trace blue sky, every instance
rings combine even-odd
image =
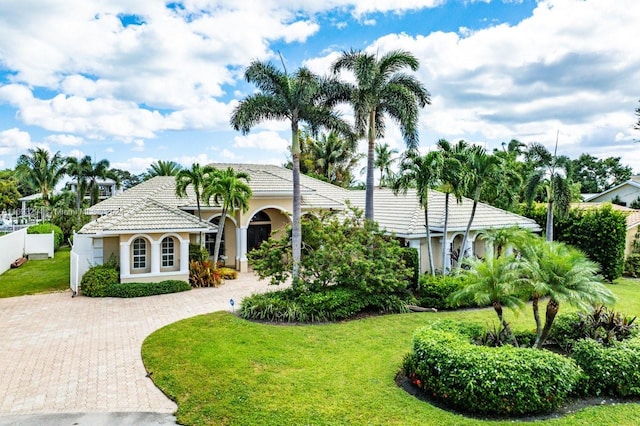
[[[13,167],[18,156],[37,145],[70,156],[89,155],[110,160],[112,166],[140,173],[156,160],[174,160],[188,166],[193,162],[250,162],[284,164],[289,138],[287,122],[269,122],[257,127],[244,137],[227,125],[233,105],[254,89],[242,81],[242,71],[253,59],[270,60],[280,67],[279,51],[289,71],[303,65],[323,75],[342,50],[354,48],[377,52],[406,48],[419,58],[421,66],[416,74],[432,94],[433,104],[422,111],[419,125],[421,150],[430,150],[438,139],[464,139],[493,149],[514,138],[526,142],[540,142],[551,147],[559,130],[559,153],[575,157],[584,151],[598,157],[617,156],[640,173],[639,132],[633,129],[640,91],[640,50],[635,46],[640,12],[635,0],[372,0],[366,1],[344,0],[189,0],[169,2],[158,0],[26,0],[0,3],[0,168]],[[384,141],[402,152],[403,143],[396,125],[389,125]],[[347,120],[351,116],[348,106],[341,108]]]

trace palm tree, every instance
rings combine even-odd
[[[253,61],[245,71],[245,79],[258,87],[259,91],[243,99],[234,109],[230,121],[233,128],[245,134],[253,127],[264,120],[288,120],[291,127],[291,146],[293,193],[292,256],[293,263],[292,273],[295,285],[298,279],[302,240],[301,225],[300,158],[299,126],[303,122],[309,124],[313,132],[321,126],[337,130],[344,134],[350,134],[349,126],[332,110],[337,98],[344,97],[344,87],[335,80],[320,78],[306,68],[301,68],[292,74],[277,69],[269,62]]]
[[[508,308],[514,310],[520,310],[524,307],[524,303],[517,293],[517,286],[521,280],[520,263],[512,254],[497,258],[490,256],[483,260],[472,258],[465,259],[465,263],[469,268],[462,272],[464,287],[451,295],[451,300],[455,303],[460,300],[471,298],[480,306],[491,304],[495,311],[504,330],[517,347],[517,343],[510,328],[503,315],[503,308]]]
[[[393,172],[391,169],[392,165],[397,159],[392,156],[399,152],[395,149],[391,149],[387,143],[382,144],[378,143],[375,146],[375,158],[374,165],[380,172],[379,188],[381,188],[391,181],[393,176]]]
[[[405,154],[400,166],[399,176],[392,183],[392,188],[396,194],[401,191],[406,194],[408,188],[416,187],[419,202],[424,211],[424,216],[427,246],[427,250],[430,274],[435,275],[428,209],[429,203],[429,193],[439,180],[443,165],[443,157],[439,151],[432,151],[422,157],[417,150],[409,150]]]
[[[493,155],[501,160],[501,173],[489,180],[483,187],[481,198],[482,201],[499,208],[511,211],[520,199],[522,188],[524,170],[523,169],[524,164],[518,158],[524,153],[523,148],[527,145],[514,139],[508,143],[502,142],[503,149],[494,149]]]
[[[466,158],[466,164],[469,171],[467,185],[467,195],[474,200],[471,213],[463,238],[458,266],[461,265],[460,261],[467,255],[466,248],[468,237],[475,215],[477,207],[485,182],[495,178],[500,175],[502,170],[501,165],[502,163],[498,157],[488,154],[485,149],[479,146],[472,146]]]
[[[355,152],[354,141],[347,138],[342,137],[335,132],[331,132],[328,134],[321,134],[319,138],[313,138],[309,137],[305,139],[306,145],[306,151],[307,173],[315,174],[330,183],[340,186],[348,186],[352,179],[352,170],[360,159],[362,155]]]
[[[81,159],[73,157],[66,157],[66,173],[75,180],[76,184],[75,204],[78,214],[80,214],[80,210],[83,199],[88,190],[89,183],[87,175],[92,166],[92,161],[90,156],[86,155]]]
[[[49,198],[52,191],[65,174],[65,160],[61,155],[59,151],[52,155],[46,150],[42,148],[28,149],[28,154],[23,154],[18,158],[16,170],[19,178],[27,182],[31,189],[41,193],[43,202],[45,206],[49,206]]]
[[[203,191],[206,182],[210,174],[214,173],[214,169],[210,166],[201,167],[199,163],[193,163],[190,169],[182,169],[176,176],[176,195],[179,197],[183,197],[187,195],[187,187],[191,185],[195,193],[197,206],[198,218],[202,220],[200,202],[203,197]]]
[[[413,71],[418,69],[419,63],[415,56],[406,51],[396,50],[387,53],[381,57],[360,51],[345,51],[332,67],[334,74],[344,70],[351,71],[355,76],[356,84],[347,83],[350,92],[349,101],[354,111],[356,133],[362,137],[366,135],[368,141],[365,213],[365,219],[373,220],[374,211],[373,204],[375,140],[384,137],[385,132],[385,120],[388,116],[398,123],[408,149],[416,148],[418,144],[418,133],[417,129],[419,109],[430,103],[430,95],[421,82],[416,78],[400,71],[407,68]]]
[[[90,167],[86,170],[86,177],[88,181],[87,189],[90,195],[90,205],[93,205],[99,202],[99,189],[98,178],[103,180],[110,178],[116,180],[116,184],[119,185],[118,177],[109,168],[110,164],[108,160],[104,159],[94,163],[90,163]]]
[[[442,172],[440,178],[440,185],[438,189],[445,193],[445,208],[442,250],[442,261],[443,275],[447,274],[446,262],[447,250],[447,240],[449,213],[449,204],[450,194],[454,195],[459,204],[462,200],[462,195],[466,187],[468,174],[465,169],[466,157],[468,153],[469,146],[465,141],[461,140],[456,144],[452,146],[446,139],[441,139],[436,143],[444,158]]]
[[[566,215],[569,208],[571,197],[571,186],[567,180],[558,173],[557,169],[559,165],[556,153],[552,154],[542,145],[538,143],[532,143],[527,152],[527,158],[535,167],[527,182],[525,190],[525,198],[528,204],[531,205],[539,189],[544,191],[547,204],[547,216],[545,233],[547,241],[553,241],[554,208],[559,215]],[[556,151],[557,149],[557,139],[556,141]]]
[[[209,175],[205,182],[203,193],[203,198],[209,205],[212,198],[214,203],[221,206],[222,210],[218,226],[214,248],[213,259],[217,264],[224,227],[225,220],[228,213],[239,209],[243,212],[247,211],[249,207],[249,199],[252,195],[252,191],[248,185],[250,178],[248,174],[244,172],[237,172],[230,167],[225,170],[217,170]]]
[[[176,176],[181,169],[182,171],[182,166],[178,163],[172,160],[166,161],[162,160],[158,160],[158,161],[150,164],[150,166],[147,170],[147,176],[150,178],[157,176]]]
[[[611,303],[615,301],[615,296],[603,285],[601,276],[597,275],[599,265],[591,261],[580,251],[562,243],[550,241],[539,241],[523,252],[524,264],[524,274],[529,286],[531,298],[533,302],[532,307],[536,324],[536,336],[535,347],[541,348],[547,338],[560,307],[560,302],[565,302],[582,309],[588,309],[597,304]],[[548,297],[544,327],[542,326],[538,309],[538,303],[541,297]]]

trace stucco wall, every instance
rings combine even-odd
[[[122,283],[141,282],[148,283],[159,282],[167,280],[178,280],[187,282],[189,281],[189,277],[188,273],[184,274],[177,273],[166,273],[161,275],[155,276],[148,276],[147,274],[141,275],[134,275],[127,277],[120,278]]]

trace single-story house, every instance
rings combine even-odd
[[[631,177],[630,179],[603,192],[584,197],[585,202],[592,203],[611,202],[615,200],[623,206],[629,206],[640,198],[640,176],[636,175]]]
[[[86,210],[94,220],[83,227],[75,236],[72,264],[76,258],[76,266],[72,265],[72,283],[75,266],[77,281],[89,265],[102,263],[113,256],[119,261],[122,282],[173,279],[188,279],[188,247],[190,243],[202,244],[212,253],[222,208],[201,204],[201,217],[197,218],[197,205],[195,195],[190,186],[186,197],[176,197],[175,177],[155,177],[130,189],[103,201]],[[292,206],[292,174],[290,170],[272,165],[238,164],[212,164],[212,166],[225,169],[229,167],[248,173],[251,179],[249,183],[253,193],[246,214],[238,210],[227,216],[224,226],[220,260],[226,265],[246,272],[250,267],[246,254],[271,235],[281,232],[291,220]],[[374,197],[374,219],[385,229],[419,251],[421,270],[425,271],[428,267],[424,213],[418,202],[415,191],[394,195],[389,189],[376,189]],[[444,243],[449,253],[459,252],[473,202],[465,198],[458,204],[454,197],[450,197],[450,215],[447,235],[443,236],[444,224],[444,194],[432,190],[430,200],[429,216],[434,253],[438,253]],[[365,191],[344,189],[310,177],[301,175],[301,204],[303,214],[319,210],[344,211],[347,203],[364,208]],[[477,256],[483,256],[485,247],[482,235],[492,228],[519,226],[537,232],[541,230],[533,220],[480,203],[471,229],[468,248]],[[442,269],[441,257],[434,254],[435,268]],[[452,258],[448,255],[445,267],[450,267]]]

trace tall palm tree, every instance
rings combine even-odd
[[[442,250],[442,260],[443,276],[448,273],[446,266],[448,225],[449,217],[449,203],[451,193],[455,196],[457,202],[460,203],[467,184],[467,180],[468,174],[465,167],[469,146],[465,141],[461,140],[456,144],[452,146],[446,139],[441,139],[436,143],[444,158],[442,172],[440,178],[440,185],[438,189],[445,193],[445,208]]]
[[[408,188],[416,188],[419,202],[424,211],[424,216],[429,267],[429,271],[431,275],[435,275],[429,219],[429,193],[439,181],[443,165],[443,157],[439,151],[432,151],[422,157],[417,150],[409,150],[405,154],[400,166],[399,176],[392,183],[392,188],[396,194],[401,191],[406,194]]]
[[[417,58],[407,51],[395,50],[387,53],[380,57],[360,51],[344,51],[332,66],[332,72],[337,73],[343,70],[351,71],[355,75],[356,84],[347,83],[350,89],[349,101],[354,111],[356,133],[362,137],[366,135],[368,142],[365,211],[365,219],[373,220],[374,212],[373,202],[375,143],[376,139],[385,137],[385,118],[390,118],[398,123],[407,147],[411,149],[418,147],[418,123],[419,109],[430,103],[430,95],[422,83],[416,78],[403,72],[404,69],[417,70],[419,66]]]
[[[343,137],[333,131],[328,134],[324,133],[318,138],[306,138],[306,158],[308,165],[307,172],[316,174],[330,183],[340,186],[346,186],[352,181],[352,170],[360,159],[362,155],[355,152],[356,147],[353,140]]]
[[[31,189],[41,193],[43,202],[45,206],[49,206],[49,198],[57,183],[61,180],[65,173],[65,160],[61,155],[59,151],[52,155],[46,150],[42,148],[28,149],[28,154],[23,154],[18,158],[16,170],[19,178],[27,182]]]
[[[491,304],[495,311],[504,330],[517,347],[517,343],[509,326],[503,315],[503,307],[515,310],[523,309],[524,303],[517,293],[517,285],[521,281],[520,270],[520,262],[512,255],[497,257],[490,256],[483,260],[472,258],[465,259],[465,264],[469,266],[462,274],[465,286],[451,296],[453,302],[471,297],[479,306]]]
[[[527,158],[535,167],[527,182],[525,190],[525,198],[528,204],[531,205],[539,189],[544,191],[547,204],[547,216],[545,232],[547,241],[553,241],[554,209],[559,215],[564,215],[568,212],[571,199],[571,186],[567,180],[557,171],[560,165],[555,150],[553,154],[542,145],[538,143],[532,143],[527,152]],[[556,141],[556,152],[557,150],[557,139]]]
[[[80,210],[83,199],[88,190],[89,182],[88,177],[88,173],[92,165],[92,161],[90,156],[87,155],[82,158],[68,157],[66,159],[66,173],[75,180],[76,185],[75,202],[76,209],[79,215],[80,214]]]
[[[158,160],[157,162],[151,163],[146,173],[149,178],[157,176],[176,176],[181,169],[182,171],[182,166],[178,163],[174,161],[170,160],[166,161],[162,160]]]
[[[471,146],[466,158],[466,165],[469,171],[466,190],[468,196],[473,199],[473,204],[471,213],[463,238],[458,266],[461,266],[461,260],[467,255],[466,248],[469,234],[476,212],[478,202],[479,202],[483,187],[486,182],[493,180],[501,174],[502,168],[501,167],[502,163],[498,157],[488,154],[485,149],[479,146]]]
[[[560,307],[560,302],[565,302],[582,309],[588,309],[597,304],[613,303],[616,297],[603,285],[601,276],[597,275],[599,265],[591,261],[580,251],[562,243],[550,241],[539,241],[523,252],[524,264],[524,275],[528,283],[531,297],[533,301],[532,307],[536,324],[537,337],[534,346],[540,349],[547,338]],[[544,327],[542,326],[538,309],[538,302],[543,297],[548,297]]]
[[[87,189],[90,195],[90,205],[93,205],[99,202],[99,187],[98,178],[103,180],[110,178],[116,180],[116,184],[119,185],[118,176],[111,172],[109,167],[110,165],[109,160],[103,159],[94,163],[90,163],[90,167],[87,169],[86,176],[88,180]]]
[[[200,203],[203,198],[203,190],[209,175],[216,171],[210,166],[202,166],[198,163],[193,163],[190,169],[182,169],[176,176],[176,194],[178,197],[182,197],[186,196],[188,187],[192,186],[196,196],[197,210],[199,219],[202,219],[201,212],[201,205]]]
[[[351,133],[348,126],[333,109],[337,98],[346,96],[343,86],[333,79],[322,79],[304,67],[291,74],[280,70],[268,62],[253,61],[245,71],[245,79],[258,87],[259,91],[246,97],[234,108],[230,121],[233,128],[245,134],[258,123],[268,120],[287,120],[291,125],[291,146],[293,193],[293,205],[292,248],[293,265],[292,272],[294,285],[298,282],[302,243],[301,220],[300,170],[300,153],[299,128],[301,123],[307,123],[313,131],[321,127],[337,130],[345,134]]]
[[[222,206],[222,210],[219,222],[215,241],[213,257],[217,265],[220,250],[220,246],[224,228],[225,219],[229,213],[239,209],[243,212],[247,211],[249,207],[249,202],[252,192],[248,184],[250,178],[248,174],[244,172],[237,172],[230,167],[225,170],[217,170],[209,175],[205,182],[203,193],[203,198],[209,206],[212,198],[216,205]]]
[[[387,143],[382,144],[378,142],[375,146],[375,157],[374,166],[378,169],[380,173],[379,188],[386,186],[387,182],[391,182],[393,175],[391,167],[397,159],[392,156],[399,152],[395,149],[391,149]]]

